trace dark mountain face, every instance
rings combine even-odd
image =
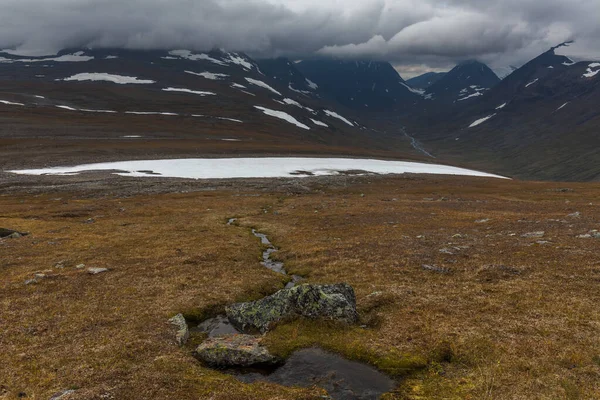
[[[229,138],[243,137],[232,147],[251,148],[251,152],[264,151],[275,146],[290,148],[314,144],[321,146],[357,146],[367,148],[377,141],[377,135],[355,122],[357,118],[337,104],[313,95],[317,86],[308,81],[290,64],[280,60],[268,66],[281,71],[275,79],[264,73],[256,62],[245,54],[222,51],[196,52],[184,50],[162,51],[100,50],[76,49],[64,51],[55,56],[39,57],[20,57],[0,52],[0,107],[6,134],[42,134],[52,136],[87,137],[85,132],[93,132],[93,138],[119,138],[132,134],[152,138],[156,137],[186,140],[207,140],[221,136]],[[381,149],[390,146],[377,144]],[[283,73],[287,79],[278,78]]]
[[[421,89],[423,90],[428,88],[435,83],[442,79],[446,74],[445,72],[439,73],[433,72],[429,72],[422,75],[406,80],[406,83],[411,87],[417,89]]]
[[[420,130],[419,139],[436,148],[435,154],[473,162],[477,165],[495,168],[495,172],[528,179],[600,180],[600,137],[597,133],[600,128],[600,63],[586,62],[574,63],[567,57],[556,55],[554,47],[518,69],[476,101],[457,111],[453,115],[445,114],[436,118],[431,116],[412,123],[413,129]]]
[[[297,69],[293,63],[286,58],[279,58],[275,59],[264,59],[256,60],[261,71],[268,77],[276,81],[282,86],[287,87],[291,90],[306,96],[317,96],[318,90],[318,85],[308,79]]]
[[[348,108],[364,111],[374,111],[389,110],[399,106],[413,103],[419,99],[419,95],[413,92],[390,63],[384,62],[322,60],[311,60],[299,62],[296,66],[303,75],[318,85],[320,89],[330,97]]]
[[[500,79],[495,74],[487,65],[476,61],[467,61],[458,65],[436,82],[427,88],[425,95],[427,99],[435,100],[439,102],[445,102],[449,103],[469,101],[481,96],[487,91],[499,83]]]

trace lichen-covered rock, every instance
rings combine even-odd
[[[315,319],[320,318],[339,321],[351,324],[358,320],[358,314],[356,310],[356,300],[353,288],[347,284],[325,285],[311,285],[307,284],[281,290],[274,294],[257,301],[245,303],[240,303],[227,307],[226,312],[229,319],[234,326],[240,330],[248,333],[257,331],[263,333],[267,331],[280,321],[303,317]]]
[[[185,344],[188,340],[190,335],[189,329],[186,320],[182,314],[177,314],[176,316],[172,317],[169,321],[172,325],[176,327],[177,330],[176,335],[176,340],[177,344],[181,346]]]
[[[282,360],[270,354],[266,348],[261,344],[262,338],[249,335],[228,335],[230,336],[211,338],[206,340],[197,348],[196,353],[197,358],[209,365],[215,367],[223,368],[240,367],[249,367],[259,365],[274,365],[279,364]]]
[[[8,229],[2,228],[0,228],[0,238],[9,238],[13,239],[20,238],[24,236],[27,236],[28,234],[24,232],[20,232]]]

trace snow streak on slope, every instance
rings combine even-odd
[[[526,88],[536,83],[536,81],[537,83],[539,79],[537,77],[536,79],[532,81],[527,84],[526,84],[525,88]]]
[[[303,129],[310,130],[308,126],[303,124],[290,115],[284,112],[273,110],[259,106],[255,106],[255,108],[261,110],[264,114],[284,120],[299,127]]]
[[[190,71],[185,71],[185,73],[186,73],[203,77],[210,80],[221,80],[224,78],[229,76],[230,75],[218,73],[204,72],[198,73]]]
[[[4,100],[0,100],[0,104],[9,105],[21,106],[25,106],[25,104],[21,103],[8,101]]]
[[[497,107],[496,106],[496,110],[503,109],[505,106],[506,108],[507,103],[503,103],[503,104]]]
[[[87,171],[113,171],[117,170],[129,172],[116,174],[123,176],[146,177],[152,177],[156,178],[157,174],[163,177],[198,179],[257,178],[300,177],[315,175],[336,175],[346,171],[361,171],[380,174],[392,174],[415,173],[474,176],[498,178],[504,177],[471,170],[443,165],[398,161],[387,161],[368,159],[330,158],[270,158],[241,158],[195,159],[144,160],[90,164],[71,167],[62,167],[14,171],[8,171],[16,174],[37,175],[49,174],[58,175],[76,174]]]
[[[311,118],[311,121],[316,125],[327,128],[329,127],[328,125],[322,122]]]
[[[106,81],[118,84],[152,84],[156,82],[152,80],[143,80],[136,77],[118,75],[103,73],[80,73],[64,79],[62,80],[67,81]]]
[[[566,103],[565,103],[559,107],[556,111],[558,111],[565,107],[565,106],[569,104],[569,102],[568,102]]]
[[[216,94],[212,92],[200,91],[196,91],[188,89],[180,88],[175,88],[169,87],[161,90],[171,92],[180,92],[198,95],[203,96],[212,95],[216,95]]]
[[[307,85],[313,90],[317,90],[319,86],[318,85],[307,78],[305,78]]]
[[[476,127],[477,126],[481,124],[494,117],[497,114],[492,114],[492,115],[479,119],[473,122],[469,127],[470,128]]]
[[[340,115],[335,112],[328,110],[324,110],[325,114],[329,116],[330,117],[336,118],[342,121],[350,126],[354,127],[354,125],[352,122]]]
[[[280,96],[282,96],[282,94],[273,88],[269,85],[262,81],[246,77],[245,79],[250,83],[256,86],[258,86],[266,89]]]

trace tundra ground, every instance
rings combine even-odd
[[[203,182],[116,178],[101,182],[79,177],[39,178],[42,182],[4,185],[0,197],[0,227],[31,232],[28,237],[0,240],[0,398],[46,399],[69,388],[75,391],[67,399],[308,399],[322,396],[321,389],[287,388],[265,383],[244,385],[229,375],[204,367],[191,356],[192,346],[177,347],[168,318],[180,312],[200,320],[218,312],[232,302],[259,298],[283,287],[286,278],[260,266],[261,247],[249,228],[269,234],[289,272],[305,276],[310,283],[348,283],[355,287],[362,325],[347,327],[303,320],[279,326],[265,337],[271,351],[284,356],[298,348],[316,345],[371,364],[398,378],[398,387],[387,399],[600,399],[600,291],[600,239],[578,237],[600,228],[600,184],[523,182],[460,177],[372,176],[274,180]],[[86,273],[89,267],[109,268],[98,276]],[[86,184],[68,184],[67,179],[86,180]],[[225,225],[232,216],[238,218],[237,226]],[[37,283],[24,284],[38,273]]]

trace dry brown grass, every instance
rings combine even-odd
[[[230,377],[200,366],[186,349],[177,348],[167,318],[181,311],[197,312],[238,300],[255,298],[280,288],[283,278],[259,266],[260,247],[247,228],[256,227],[270,235],[290,271],[301,273],[314,283],[349,282],[355,289],[366,328],[347,328],[303,322],[281,326],[266,337],[273,351],[283,354],[315,343],[405,377],[392,398],[429,399],[587,399],[600,397],[600,323],[598,283],[600,279],[599,241],[574,237],[600,227],[599,184],[533,183],[461,178],[376,177],[342,188],[330,188],[313,179],[310,193],[296,194],[248,189],[120,198],[83,198],[82,193],[0,196],[0,226],[33,232],[28,238],[0,241],[0,397],[15,398],[22,392],[38,400],[69,388],[77,388],[75,398],[156,399],[316,398],[321,391],[284,388],[269,384],[243,385]],[[110,272],[94,276],[73,267],[81,262],[90,267],[109,267]],[[47,270],[48,278],[35,285],[23,285],[35,272]],[[544,230],[546,245],[520,235]],[[450,270],[447,275],[424,270],[423,263]],[[224,226],[227,217],[240,216],[240,227]],[[565,217],[576,210],[582,213],[581,219]],[[52,268],[61,260],[67,260],[65,269]],[[573,192],[556,191],[567,185]],[[440,253],[445,247],[455,254]]]

